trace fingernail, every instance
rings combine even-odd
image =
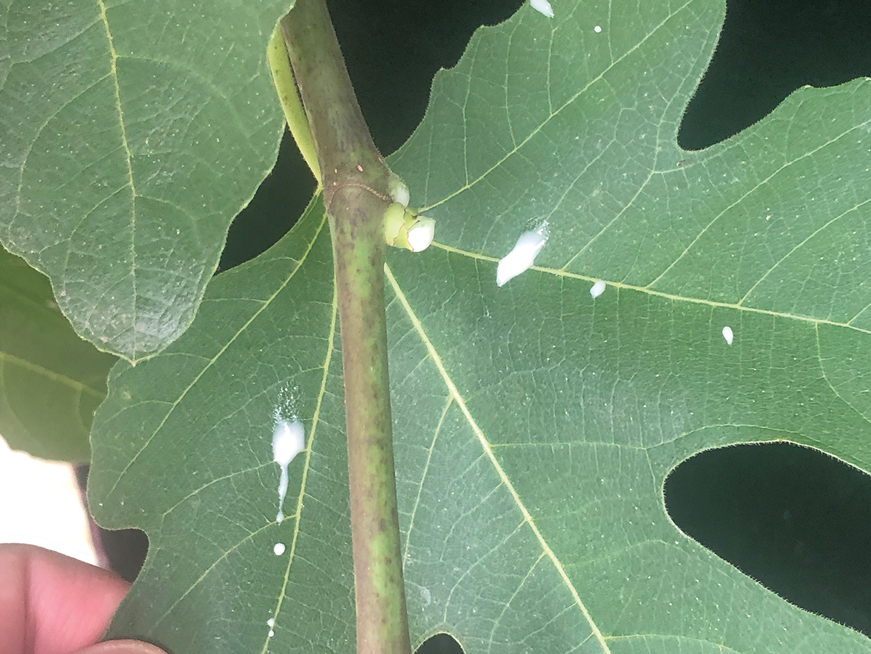
[[[116,640],[99,643],[77,651],[73,654],[166,654],[163,650],[155,646],[141,641],[131,640]]]

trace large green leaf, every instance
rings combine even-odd
[[[230,221],[248,201],[274,162],[283,125],[263,52],[277,18],[293,3],[289,0],[252,3],[230,0],[188,4],[167,0],[55,3],[1,1],[0,6],[0,242],[51,278],[59,306],[80,334],[101,348],[134,361],[164,347],[187,328],[217,263]]]
[[[445,629],[473,652],[800,652],[871,653],[866,637],[790,605],[680,532],[666,514],[662,493],[665,477],[680,461],[703,449],[735,443],[781,440],[807,444],[871,471],[868,315],[868,250],[871,82],[863,81],[828,90],[802,89],[763,122],[721,145],[688,154],[675,144],[679,120],[716,42],[724,5],[714,0],[664,2],[556,3],[552,22],[525,6],[510,22],[478,32],[457,68],[437,76],[425,122],[391,163],[437,223],[438,244],[421,255],[392,251],[386,271],[397,476],[413,642]],[[192,329],[163,354],[136,367],[117,365],[95,426],[91,497],[101,523],[146,528],[152,545],[143,573],[117,616],[111,634],[145,636],[176,652],[353,651],[353,602],[339,351],[328,234],[318,198],[291,234],[261,258],[214,279]],[[276,523],[278,472],[270,447],[275,415],[298,416],[306,426],[309,449],[291,464],[290,519]],[[525,229],[546,218],[551,232],[535,268],[497,288],[496,264]],[[588,292],[595,278],[609,282],[595,301]],[[735,332],[731,346],[721,336],[724,325]],[[288,545],[284,555],[272,554],[276,542]]]
[[[79,462],[87,461],[90,453],[88,438],[94,412],[106,393],[106,377],[116,358],[99,351],[76,335],[57,307],[48,280],[20,259],[0,248],[0,434],[12,447],[42,458]]]

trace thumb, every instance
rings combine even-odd
[[[74,654],[166,654],[163,650],[155,646],[141,641],[131,640],[114,640],[96,644],[76,651]]]

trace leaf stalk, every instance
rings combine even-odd
[[[267,58],[281,106],[286,119],[287,124],[300,152],[320,186],[321,174],[313,140],[308,123],[297,89],[280,26],[276,25],[267,48]]]

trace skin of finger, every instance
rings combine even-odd
[[[38,547],[23,545],[0,545],[0,635],[0,654],[69,654],[97,642],[107,628],[112,615],[129,588],[127,583],[112,573],[77,560]]]

